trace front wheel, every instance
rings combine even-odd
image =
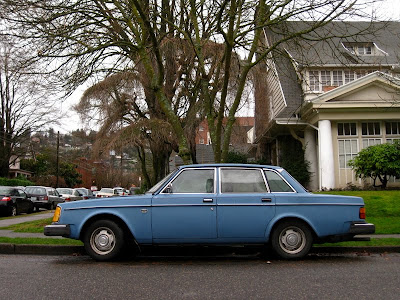
[[[302,222],[295,220],[290,221],[285,221],[281,223],[276,227],[272,233],[271,242],[272,247],[276,254],[285,259],[294,259],[301,258],[308,254],[313,242],[312,234],[308,226]]]
[[[89,226],[85,232],[83,240],[85,249],[87,252],[93,259],[101,261],[111,260],[117,257],[120,253],[124,245],[124,237],[123,230],[114,222],[110,220],[98,220]]]

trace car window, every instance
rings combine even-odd
[[[267,192],[267,191],[264,179],[262,175],[261,170],[255,169],[221,169],[221,193],[263,193]]]
[[[25,198],[26,197],[26,193],[24,191],[20,190],[18,190],[19,197],[20,196]]]
[[[170,186],[169,192],[176,193],[214,193],[214,169],[188,169],[184,170],[175,178]]]
[[[269,187],[271,192],[293,192],[293,190],[283,178],[275,172],[271,170],[265,170],[264,172],[266,176]]]

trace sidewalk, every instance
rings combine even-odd
[[[85,254],[83,246],[48,245],[30,245],[8,244],[0,244],[0,254],[31,254],[54,255],[81,255]],[[400,253],[400,246],[379,246],[345,247],[313,247],[310,252],[313,253],[319,253],[323,254],[328,253],[379,253],[391,252]],[[26,215],[16,218],[0,220],[0,227],[3,227],[25,222],[49,218],[53,216],[54,211],[48,211],[50,212],[30,215]],[[63,239],[63,237],[46,236],[42,233],[22,233],[14,232],[11,230],[0,230],[0,237],[19,238],[58,238]],[[384,238],[396,238],[400,239],[400,234],[395,234],[385,235],[375,234],[373,235],[364,235],[361,237],[368,237],[377,239]]]

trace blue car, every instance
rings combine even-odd
[[[357,197],[311,194],[282,168],[273,166],[232,164],[183,165],[151,188],[146,194],[138,196],[116,197],[72,202],[59,204],[55,212],[52,225],[45,226],[44,234],[48,236],[62,236],[83,241],[87,253],[96,260],[110,260],[116,258],[131,240],[139,247],[143,245],[178,244],[268,244],[281,258],[294,259],[304,257],[309,251],[313,243],[355,240],[354,235],[375,233],[375,226],[365,221],[364,199]]]

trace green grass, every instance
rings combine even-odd
[[[390,191],[338,191],[320,192],[324,194],[331,194],[362,197],[364,199],[366,211],[366,220],[376,225],[376,234],[400,234],[400,190],[392,190]]]
[[[0,243],[19,244],[26,244],[53,245],[69,245],[82,246],[83,244],[80,240],[67,239],[45,238],[16,238],[0,237]]]
[[[44,226],[47,225],[51,224],[52,220],[52,218],[47,218],[49,219],[44,219],[33,221],[16,224],[4,227],[0,227],[0,230],[12,230],[16,232],[20,232],[27,233],[25,232],[32,233],[43,233],[44,229]]]

